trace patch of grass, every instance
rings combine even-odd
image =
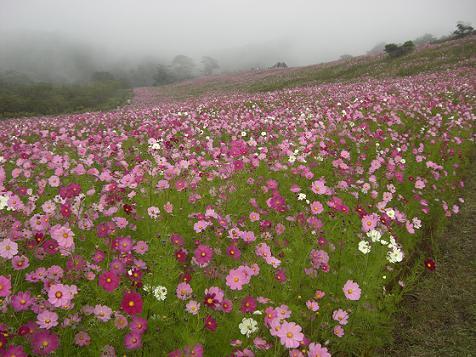
[[[394,343],[385,350],[381,351],[380,356],[473,356],[476,349],[476,335],[474,327],[476,322],[476,300],[475,296],[476,276],[476,263],[474,259],[476,255],[476,226],[473,219],[476,214],[476,177],[473,173],[469,178],[466,189],[467,197],[461,213],[453,218],[448,226],[434,237],[433,254],[437,264],[435,272],[423,271],[423,267],[420,263],[419,276],[412,284],[411,288],[404,298],[396,321]]]
[[[131,96],[131,91],[125,88],[121,82],[113,80],[105,80],[103,81],[96,81],[86,85],[54,85],[47,83],[21,84],[12,84],[0,83],[0,119],[5,118],[44,115],[50,115],[68,113],[92,111],[109,110],[125,103]]]

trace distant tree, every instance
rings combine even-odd
[[[406,41],[403,45],[399,46],[399,45],[393,43],[385,45],[384,51],[392,58],[403,56],[412,52],[415,48],[413,41]]]
[[[457,24],[457,28],[453,33],[453,35],[457,38],[461,38],[471,34],[474,32],[474,28],[468,24],[462,23],[464,22],[460,22]]]
[[[91,79],[93,80],[91,81],[100,81],[115,80],[114,76],[109,72],[105,71],[96,71],[98,72],[94,72]]]
[[[176,74],[179,79],[187,79],[192,77],[195,66],[193,59],[184,55],[178,55],[176,56],[175,56],[172,62],[172,66]]]
[[[271,67],[272,68],[288,68],[287,64],[284,62],[278,62]]]
[[[340,60],[349,60],[353,58],[353,56],[348,54],[345,54],[340,56]]]
[[[215,69],[221,68],[220,67],[217,60],[213,58],[208,56],[204,56],[203,58],[202,56],[201,62],[203,66],[202,72],[206,75],[211,75]]]
[[[154,76],[155,85],[162,85],[169,84],[174,82],[178,79],[177,78],[173,72],[172,72],[168,66],[161,64],[159,64],[157,68],[156,74]]]

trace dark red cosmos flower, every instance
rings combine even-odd
[[[434,271],[436,268],[436,262],[431,258],[427,258],[424,262],[425,268],[431,271]]]
[[[121,307],[127,314],[132,315],[138,314],[142,312],[143,302],[140,294],[136,292],[126,292],[123,297],[121,304]]]
[[[179,281],[189,283],[191,281],[192,277],[191,273],[187,272],[183,272],[185,273],[181,274]]]
[[[215,331],[217,327],[217,323],[215,319],[210,315],[207,315],[204,320],[204,326],[207,330],[211,331]]]
[[[178,262],[183,263],[185,263],[187,259],[187,252],[183,249],[179,249],[175,251],[175,256]]]
[[[110,292],[114,291],[119,285],[120,283],[120,278],[114,273],[110,271],[107,271],[100,275],[98,280],[101,287],[107,291]]]
[[[204,304],[209,307],[213,309],[214,309],[219,302],[215,297],[216,297],[216,294],[214,293],[209,293],[205,295],[204,300]]]
[[[123,207],[124,212],[127,214],[129,214],[133,212],[133,206],[129,204],[124,204]]]
[[[256,309],[257,303],[255,299],[251,296],[246,296],[242,301],[241,307],[240,310],[241,311],[244,313],[251,313],[255,311]]]

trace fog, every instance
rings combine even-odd
[[[291,1],[271,0],[71,0],[0,0],[0,71],[14,71],[22,73],[36,80],[76,81],[95,70],[109,70],[116,73],[138,71],[140,64],[145,72],[159,63],[168,63],[178,54],[190,56],[198,66],[201,56],[210,56],[218,60],[221,71],[245,70],[254,67],[266,67],[283,60],[290,66],[299,66],[333,60],[344,54],[357,55],[364,54],[378,42],[399,43],[429,33],[437,37],[451,33],[458,21],[476,24],[476,1],[472,0],[326,0],[295,0]]]

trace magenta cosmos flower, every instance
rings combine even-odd
[[[32,335],[32,348],[34,353],[41,356],[47,355],[52,353],[58,348],[59,344],[59,339],[57,335],[44,330],[40,330]]]
[[[11,293],[11,283],[10,279],[5,276],[1,275],[0,276],[0,297],[6,297],[10,295]]]
[[[111,292],[118,288],[120,282],[120,278],[114,273],[110,271],[107,271],[100,275],[98,281],[99,279],[99,285],[104,289],[109,292]]]
[[[22,346],[11,345],[3,351],[2,357],[26,357],[28,356],[26,352],[24,350]]]
[[[361,296],[361,290],[358,284],[351,280],[348,280],[345,284],[343,288],[344,293],[347,299],[352,300],[359,300]]]
[[[142,308],[143,304],[142,299],[140,294],[136,292],[126,292],[124,295],[121,303],[121,307],[127,314],[132,315],[138,314],[142,312]]]
[[[211,247],[204,245],[200,245],[195,249],[194,253],[194,257],[197,264],[202,266],[208,264],[212,259],[213,255],[213,251]]]
[[[124,336],[124,343],[125,347],[129,350],[134,350],[140,348],[142,344],[141,336],[142,335],[136,332],[132,332]]]

